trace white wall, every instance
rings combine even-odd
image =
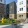
[[[5,0],[2,0],[2,3],[0,0],[0,4],[1,3],[5,4]]]
[[[26,0],[17,0],[17,14],[22,13],[26,13]],[[18,4],[22,1],[23,1],[23,4],[21,5]],[[20,7],[21,9],[23,6],[23,11],[20,11]],[[24,8],[24,6],[25,6],[25,7]]]

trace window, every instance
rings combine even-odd
[[[9,18],[12,19],[12,15],[10,15]]]
[[[1,0],[0,0],[1,2],[3,1]]]
[[[10,11],[9,11],[10,13],[12,12]]]
[[[22,3],[23,5],[23,0]]]
[[[21,1],[20,4],[21,6]]]
[[[21,12],[21,7],[20,10]]]
[[[23,18],[23,15],[22,16]]]
[[[19,15],[19,17],[23,17],[23,15]]]
[[[21,0],[20,5],[23,4],[23,0],[22,2]]]
[[[21,15],[18,16],[21,17]]]
[[[28,13],[28,9],[27,7],[27,11]]]
[[[9,7],[12,9],[12,6]]]
[[[26,15],[27,19],[28,17],[28,12]]]
[[[28,5],[28,0],[27,3]]]
[[[23,11],[23,8],[20,8],[20,11]]]
[[[1,1],[2,3],[2,0]]]
[[[8,12],[7,11],[7,13],[8,13]]]

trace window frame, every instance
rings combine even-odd
[[[20,11],[23,11],[23,8],[20,8]]]
[[[19,5],[23,4],[23,2],[22,0],[19,4]]]
[[[23,17],[23,15],[19,15],[19,17]]]

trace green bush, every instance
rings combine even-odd
[[[3,21],[2,23],[0,20],[0,24],[5,25],[6,24],[10,24],[17,23],[15,19],[10,20],[10,19],[3,18],[2,22]]]
[[[9,24],[12,24],[12,21],[9,21]]]
[[[9,20],[5,18],[2,18],[2,22],[0,23],[5,24],[9,24]]]
[[[9,24],[11,24],[16,23],[16,20],[15,19],[11,19],[10,21],[9,19]]]

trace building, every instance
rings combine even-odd
[[[7,2],[4,0],[0,0],[0,3],[5,4]]]
[[[6,5],[5,7],[5,1],[4,0],[0,0],[0,21],[4,16],[5,18],[6,12],[6,7],[5,9]]]
[[[9,18],[9,4],[7,4],[6,7],[6,18]]]
[[[16,9],[16,2],[11,2],[9,5],[9,18],[12,19],[17,19],[17,15],[16,12],[17,14]]]
[[[28,19],[28,0],[19,0],[21,1],[17,0],[17,19]]]

